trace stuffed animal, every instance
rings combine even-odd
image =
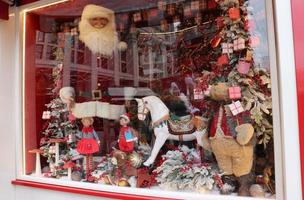
[[[211,85],[210,98],[218,103],[219,105],[212,116],[209,133],[209,139],[212,150],[218,163],[219,168],[224,172],[224,175],[235,177],[239,183],[240,186],[238,192],[242,196],[249,196],[249,189],[252,180],[251,171],[253,163],[254,139],[254,129],[251,124],[250,113],[245,111],[241,112],[234,116],[227,104],[231,103],[228,94],[228,85],[225,83],[219,83],[216,85]]]

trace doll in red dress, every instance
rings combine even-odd
[[[94,121],[92,117],[86,117],[81,119],[81,121],[83,125],[82,132],[82,138],[77,145],[77,151],[81,154],[87,155],[86,156],[86,178],[88,179],[89,176],[93,168],[93,153],[95,153],[99,151],[100,140],[99,140],[98,136],[92,126],[92,125]]]
[[[132,153],[134,149],[134,142],[137,141],[137,137],[134,136],[134,132],[132,128],[128,126],[128,125],[130,121],[130,117],[128,113],[127,113],[120,116],[120,123],[121,127],[119,133],[118,145],[120,150],[127,153]]]

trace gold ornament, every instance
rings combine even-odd
[[[128,181],[124,178],[122,178],[118,181],[117,185],[119,186],[126,187],[130,187],[130,185]]]
[[[129,155],[129,159],[131,166],[135,167],[136,168],[140,167],[142,163],[142,156],[136,152],[133,152],[133,153]]]
[[[120,167],[124,166],[126,164],[127,158],[128,158],[126,153],[119,150],[115,150],[113,154],[113,157],[116,158],[117,166]]]

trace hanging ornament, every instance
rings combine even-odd
[[[135,167],[136,168],[140,167],[142,163],[143,159],[142,161],[142,156],[136,152],[134,152],[128,156],[128,158],[130,162],[131,166]]]
[[[194,92],[194,100],[199,100],[204,98],[203,92],[201,88],[195,88],[193,94]]]
[[[235,87],[230,87],[228,88],[229,98],[233,100],[240,99],[241,97],[241,88],[237,86],[233,86]]]
[[[247,74],[249,71],[251,64],[252,63],[247,62],[242,59],[240,60],[239,61],[237,65],[237,69],[240,74]]]
[[[227,54],[224,54],[220,56],[217,61],[217,65],[220,66],[225,65],[229,63],[229,60]]]
[[[248,62],[252,61],[253,55],[253,51],[252,50],[248,50],[247,49],[246,54],[245,60]]]
[[[237,116],[236,115],[243,112],[244,110],[244,109],[240,101],[235,101],[237,102],[233,102],[233,103],[228,105],[228,106],[230,110],[233,115],[233,116]]]
[[[233,49],[236,51],[241,50],[245,48],[245,39],[242,38],[242,37],[238,37],[240,38],[234,40],[233,43]]]
[[[233,44],[231,43],[223,43],[221,44],[222,48],[222,54],[229,54],[233,53]]]
[[[214,48],[218,47],[218,46],[220,43],[222,39],[221,35],[220,34],[220,33],[216,35],[210,42],[212,48]]]
[[[235,20],[241,19],[240,18],[240,9],[238,8],[232,7],[234,8],[230,8],[228,12],[229,12],[229,18],[234,21]]]
[[[50,119],[51,117],[51,112],[49,111],[43,111],[42,118],[43,119]]]

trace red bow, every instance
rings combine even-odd
[[[93,128],[91,127],[83,127],[82,132],[86,134],[92,133],[93,132]]]

